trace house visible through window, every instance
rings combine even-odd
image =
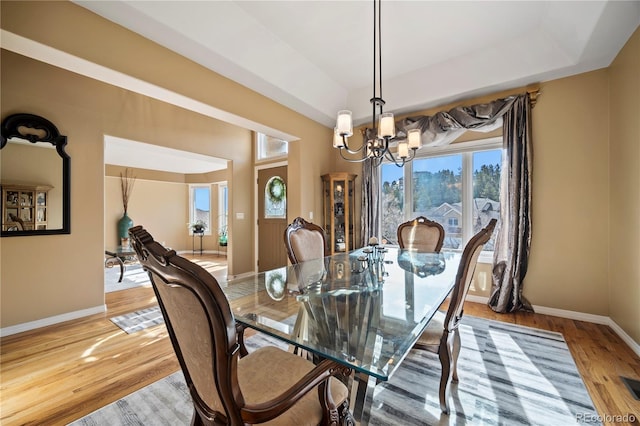
[[[205,227],[205,235],[211,235],[211,192],[210,185],[190,185],[190,222],[192,225],[198,223],[204,223]],[[192,227],[190,227],[190,234],[192,231]]]
[[[419,216],[424,216],[441,224],[445,230],[444,249],[461,250],[469,239],[492,219],[500,217],[500,190],[502,157],[501,138],[495,138],[485,142],[475,142],[454,144],[444,148],[432,148],[429,153],[399,168],[392,164],[383,164],[381,171],[381,212],[382,238],[387,240],[389,244],[397,244],[396,230],[399,224]],[[485,251],[493,251],[495,232],[491,240],[485,247]],[[423,149],[428,152],[429,148]]]

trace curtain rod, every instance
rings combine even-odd
[[[534,108],[537,102],[538,95],[539,97],[541,93],[540,87],[536,85],[537,86],[532,86],[527,88],[526,91],[529,95],[530,101],[530,105],[532,109]]]

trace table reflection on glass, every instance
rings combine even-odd
[[[350,379],[352,412],[360,423],[367,424],[374,386],[381,381],[386,381],[391,377],[453,287],[460,259],[460,253],[444,252],[439,254],[410,251],[391,248],[373,253],[370,247],[269,271],[227,282],[229,289],[246,295],[229,302],[237,321],[311,353],[316,357],[333,359],[351,368],[355,373]]]

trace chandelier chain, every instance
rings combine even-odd
[[[349,147],[347,138],[353,135],[353,125],[351,111],[339,111],[334,135],[333,146],[339,149],[341,157],[348,162],[361,162],[371,158],[375,166],[379,166],[385,158],[399,167],[414,159],[416,151],[421,145],[421,137],[420,130],[416,129],[409,130],[403,139],[396,139],[395,121],[392,113],[384,113],[385,102],[382,97],[382,65],[381,0],[373,0],[374,5],[373,16],[373,83],[372,88],[373,95],[370,101],[372,105],[372,122],[369,131],[365,131],[363,143],[356,149]],[[396,157],[389,147],[391,140],[397,141]],[[345,156],[344,151],[352,155],[361,154],[360,158],[352,158]]]

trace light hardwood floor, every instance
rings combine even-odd
[[[108,318],[156,305],[152,289],[143,287],[106,294],[108,312],[6,337],[1,340],[0,376],[1,424],[5,426],[14,425],[64,425],[178,370],[179,366],[163,325],[128,335],[112,323]],[[559,332],[563,333],[599,414],[608,416],[632,414],[640,418],[640,401],[634,400],[621,381],[620,376],[640,379],[640,359],[609,327],[539,314],[518,313],[514,314],[496,314],[484,305],[466,302],[465,314]],[[189,256],[206,268],[217,269],[210,264],[220,262],[219,256]]]

